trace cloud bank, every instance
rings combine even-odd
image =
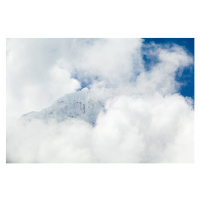
[[[193,100],[178,93],[181,85],[176,79],[177,73],[190,66],[193,62],[193,58],[181,47],[177,45],[170,45],[144,44],[142,39],[9,39],[7,43],[7,162],[137,162],[193,162],[193,146],[194,140],[193,135],[194,111],[192,106]],[[68,93],[76,91],[85,86],[96,92],[96,99],[103,98],[106,102],[106,111],[99,113],[95,128],[86,122],[77,119],[73,119],[58,123],[52,121],[47,124],[36,120],[28,124],[24,124],[16,120],[23,114],[33,110],[39,110],[50,105],[58,98]],[[144,55],[154,60],[148,69],[145,66]]]

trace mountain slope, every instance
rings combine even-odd
[[[102,101],[96,101],[94,97],[94,93],[92,96],[91,93],[86,87],[82,90],[74,93],[68,94],[60,98],[51,106],[42,110],[43,111],[37,112],[31,112],[23,115],[22,118],[23,119],[27,121],[30,121],[34,119],[38,119],[42,120],[47,121],[51,119],[54,119],[59,122],[66,120],[70,118],[78,118],[86,121],[93,125],[95,125],[96,120],[98,115],[100,111],[104,109],[104,102]]]

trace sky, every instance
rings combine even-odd
[[[194,38],[144,38],[144,43],[148,43],[153,42],[157,44],[167,44],[171,45],[176,44],[182,47],[190,54],[194,57]],[[179,91],[181,95],[190,97],[194,99],[194,64],[195,63],[191,64],[190,68],[185,69],[182,73],[180,77],[176,77],[178,82],[184,83],[184,84],[180,89],[180,91]],[[145,62],[148,62],[148,60],[144,57]]]
[[[7,162],[134,162],[138,163],[149,162],[193,162],[194,94],[194,39],[161,39],[149,38],[147,39],[7,39]],[[75,119],[59,123],[54,122],[47,124],[40,121],[35,121],[25,126],[18,121],[20,116],[31,111],[38,111],[51,105],[54,101],[68,93],[79,91],[85,87],[99,94],[96,98],[104,98],[106,102],[106,113],[99,113],[95,127],[91,127],[87,122]]]

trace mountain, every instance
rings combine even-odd
[[[39,112],[32,112],[22,115],[22,117],[21,118],[27,121],[30,121],[34,119],[41,119],[39,120],[47,121],[51,119],[55,119],[58,123],[59,122],[66,120],[70,118],[78,118],[86,121],[93,125],[95,125],[96,121],[98,115],[101,110],[104,110],[104,101],[100,100],[96,100],[100,98],[95,98],[95,94],[90,91],[86,88],[85,88],[80,91],[78,91],[74,93],[67,94],[64,96],[60,98],[51,106],[42,110]]]

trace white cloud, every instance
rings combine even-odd
[[[18,117],[24,113],[29,112],[33,110],[40,110],[45,107],[50,105],[57,99],[67,93],[74,92],[80,87],[79,81],[72,78],[70,72],[63,69],[59,62],[60,56],[61,56],[60,51],[66,46],[66,50],[67,52],[68,42],[70,45],[70,40],[54,39],[8,39],[7,42],[7,115],[13,115],[16,117]]]
[[[7,156],[8,162],[193,162],[193,123],[194,112],[192,106],[192,100],[178,95],[180,85],[175,78],[177,71],[193,64],[193,58],[182,48],[176,45],[166,46],[151,44],[144,47],[142,39],[99,39],[95,40],[83,39],[13,39],[7,42]],[[53,101],[67,93],[79,90],[81,81],[89,81],[91,90],[95,91],[96,97],[107,100],[106,113],[100,113],[95,127],[91,127],[88,123],[75,119],[59,123],[53,122],[46,124],[36,121],[25,126],[13,121],[12,115],[18,117],[26,112],[33,110],[39,110],[50,105]],[[146,70],[142,59],[143,54],[156,58],[157,62],[151,65],[150,70]]]
[[[156,56],[159,62],[155,64],[150,71],[145,71],[140,74],[137,79],[136,84],[137,92],[140,93],[151,94],[155,92],[158,92],[164,95],[174,93],[178,91],[180,87],[180,83],[178,83],[175,79],[176,73],[178,69],[182,69],[186,67],[187,67],[193,63],[193,58],[186,53],[182,48],[175,45],[176,46],[170,47],[166,46],[165,49],[161,48],[160,46],[156,46],[156,47],[153,52],[150,52],[150,56]]]
[[[7,134],[7,155],[8,161],[17,162],[193,162],[193,112],[190,106],[183,97],[175,94],[164,97],[160,95],[155,95],[150,97],[124,96],[117,97],[111,100],[107,105],[107,112],[100,114],[95,127],[91,126],[87,123],[76,119],[59,123],[53,122],[46,124],[39,121],[34,121],[26,125],[10,125]]]
[[[97,134],[94,134],[95,140],[98,145],[100,156],[103,161],[108,161],[118,162],[122,161],[127,162],[170,162],[193,161],[193,112],[183,97],[176,95],[172,95],[164,97],[160,95],[154,95],[147,97],[139,97],[135,96],[131,97],[126,96],[122,96],[112,100],[108,106],[106,115],[100,115],[96,128]],[[187,155],[183,153],[187,151]]]

